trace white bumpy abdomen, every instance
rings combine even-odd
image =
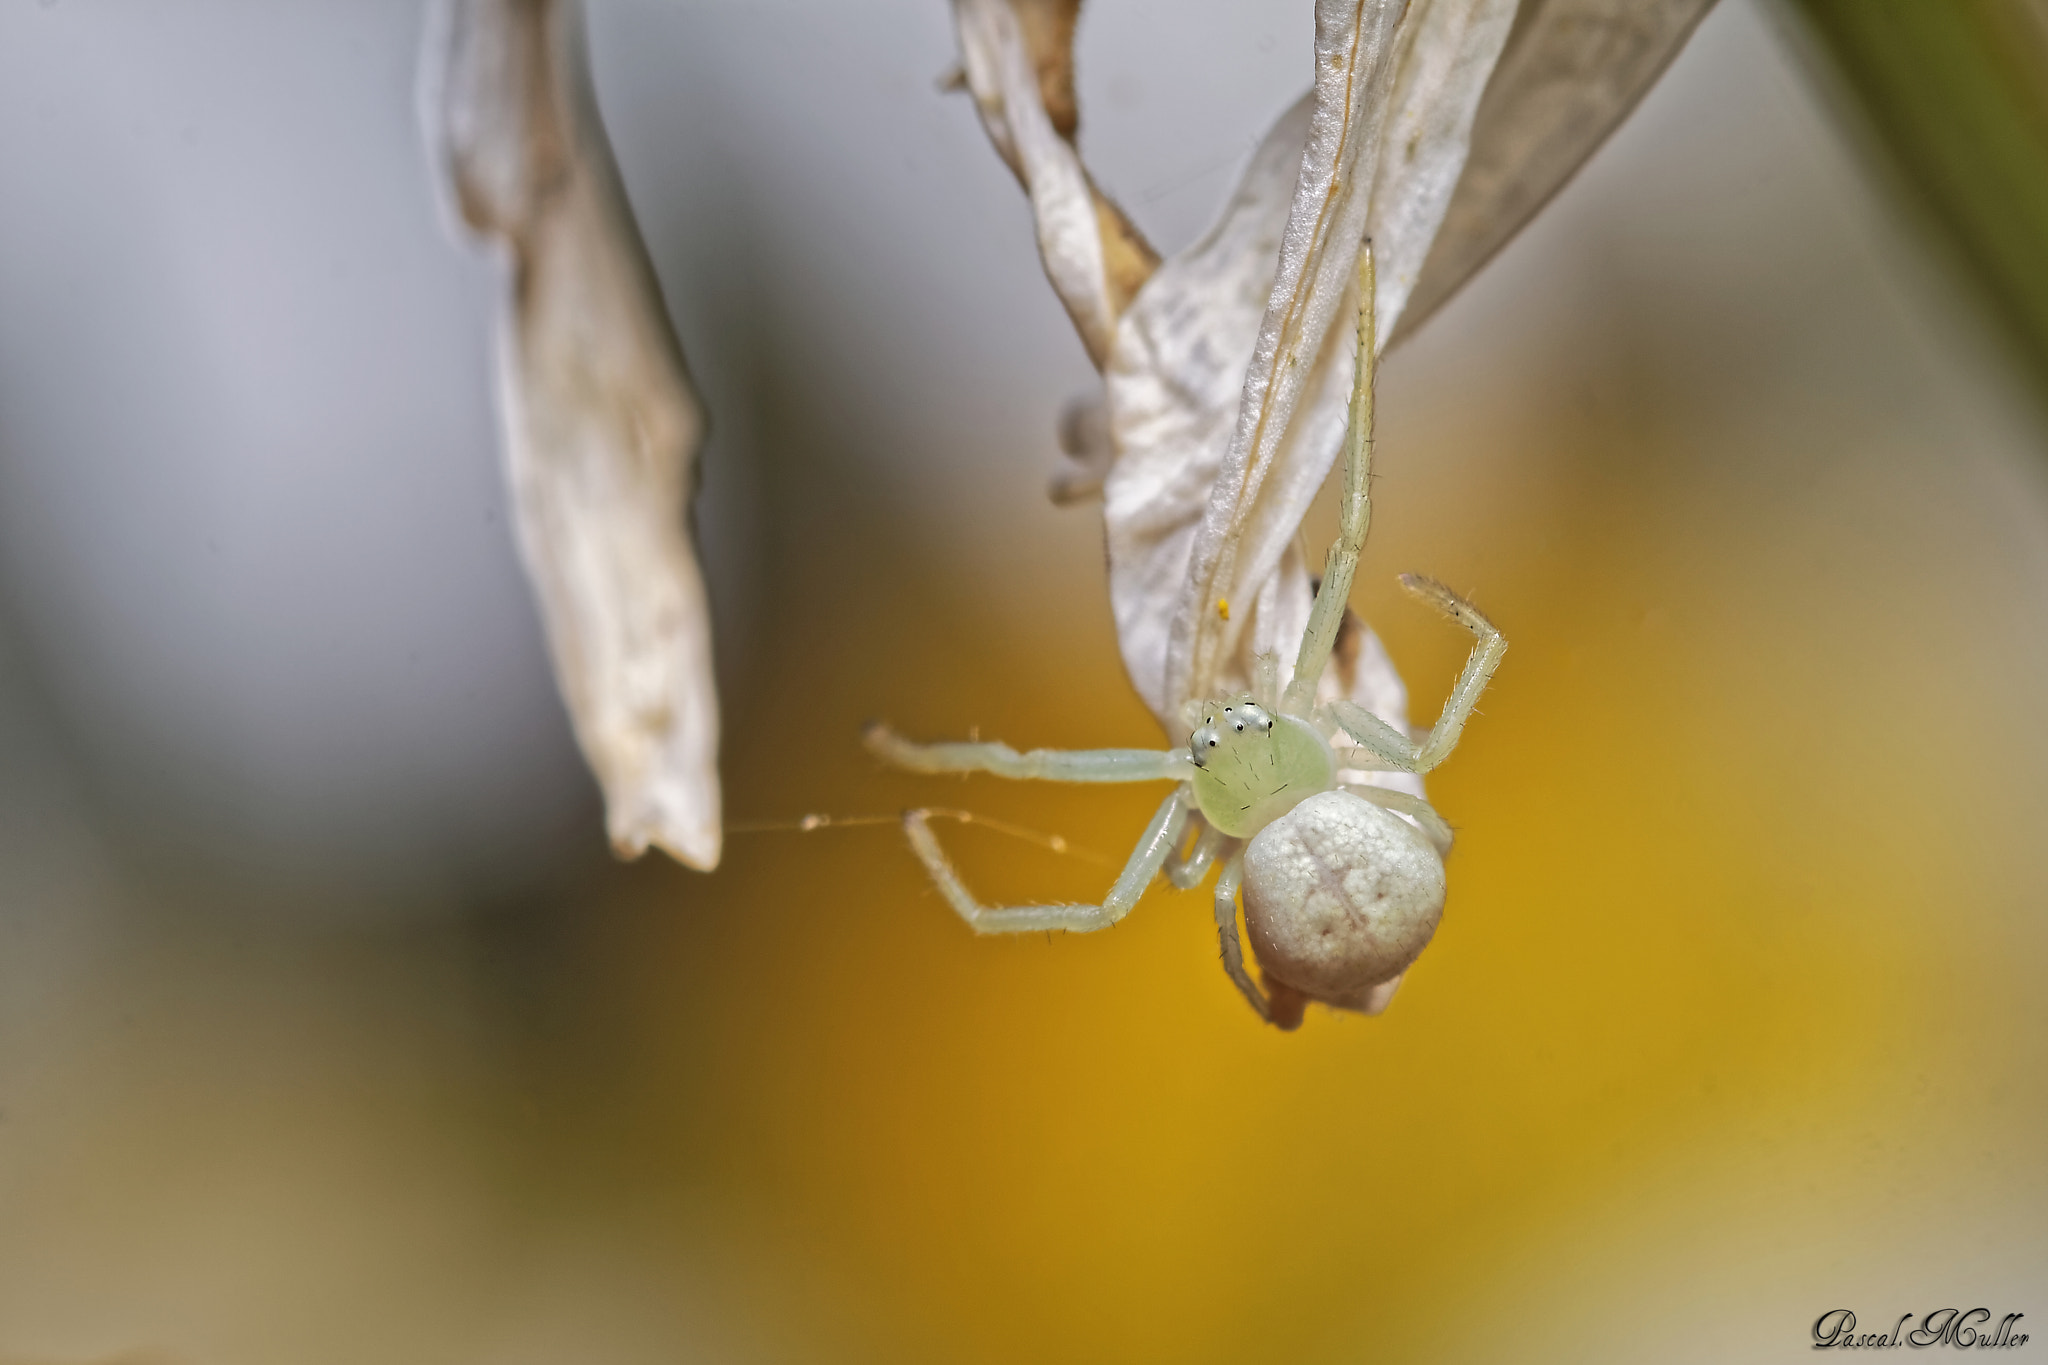
[[[1243,913],[1251,946],[1268,978],[1293,988],[1300,995],[1342,1008],[1368,1009],[1372,987],[1396,978],[1427,945],[1440,919],[1446,893],[1442,862],[1434,847],[1407,821],[1349,792],[1333,790],[1308,798],[1260,831],[1244,850]]]

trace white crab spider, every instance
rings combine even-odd
[[[1446,897],[1442,856],[1452,844],[1451,829],[1425,800],[1405,793],[1337,781],[1340,768],[1426,773],[1447,757],[1506,649],[1506,641],[1476,608],[1433,579],[1403,574],[1402,586],[1474,634],[1477,642],[1436,724],[1418,741],[1347,699],[1315,706],[1316,689],[1345,617],[1348,593],[1370,520],[1368,489],[1374,344],[1370,247],[1361,261],[1358,367],[1352,394],[1340,524],[1285,693],[1276,699],[1274,660],[1261,659],[1261,695],[1220,699],[1193,710],[1200,719],[1184,749],[1016,750],[1002,743],[912,743],[877,723],[865,735],[869,749],[893,765],[923,773],[986,772],[1012,778],[1078,782],[1175,781],[1103,903],[985,907],[968,891],[920,811],[903,816],[907,838],[943,896],[976,933],[1097,930],[1118,923],[1162,870],[1182,890],[1197,885],[1213,862],[1223,862],[1215,890],[1215,914],[1225,969],[1261,1017],[1287,1030],[1298,1026],[1308,1000],[1375,1015],[1385,1008],[1401,976],[1433,936]],[[1247,933],[1266,984],[1263,991],[1246,970],[1236,920],[1241,889]],[[1357,746],[1340,756],[1332,744],[1341,734]],[[1184,849],[1191,823],[1200,830]]]

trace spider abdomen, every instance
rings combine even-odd
[[[1406,820],[1347,791],[1331,790],[1304,800],[1260,831],[1244,850],[1243,915],[1254,955],[1269,977],[1314,1000],[1354,1008],[1363,991],[1400,974],[1426,947],[1439,921],[1445,898],[1444,869],[1436,849]]]

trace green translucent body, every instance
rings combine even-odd
[[[1190,751],[1198,766],[1191,783],[1204,818],[1222,834],[1247,839],[1306,798],[1334,787],[1337,764],[1330,746],[1306,721],[1287,715],[1272,716],[1256,705],[1240,702],[1212,710],[1190,739]]]

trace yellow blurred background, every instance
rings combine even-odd
[[[1463,638],[1394,590],[1393,575],[1424,570],[1472,592],[1513,645],[1456,758],[1430,780],[1459,835],[1444,926],[1387,1015],[1262,1029],[1221,974],[1205,895],[1161,886],[1115,931],[1092,937],[977,941],[886,827],[733,834],[725,867],[701,877],[660,862],[607,863],[587,781],[563,758],[558,715],[501,706],[551,729],[527,779],[585,785],[513,808],[475,863],[129,809],[97,713],[68,702],[61,560],[7,559],[4,918],[0,918],[0,1361],[245,1362],[1796,1360],[1839,1306],[1876,1331],[1904,1312],[1970,1307],[2048,1315],[2048,425],[1980,321],[1873,183],[1777,23],[1725,0],[1638,114],[1535,226],[1383,371],[1373,537],[1355,600],[1434,715]],[[950,36],[936,3],[834,16],[817,7],[595,3],[599,90],[687,349],[719,423],[702,515],[723,581],[727,809],[740,823],[958,805],[1068,837],[1068,858],[973,829],[947,833],[985,898],[1092,898],[1108,883],[1158,794],[915,779],[878,770],[858,726],[884,716],[916,736],[983,734],[1025,746],[1158,740],[1123,679],[1102,587],[1099,524],[1042,496],[1053,417],[1086,365],[1032,258],[1024,208],[965,107],[932,92]],[[1112,189],[1169,248],[1190,237],[1306,69],[1300,5],[1190,20],[1185,52],[1139,40],[1169,7],[1100,0],[1083,36],[1084,143]],[[361,36],[386,94],[402,85],[415,15],[386,5]],[[1240,52],[1242,127],[1168,156]],[[10,525],[45,427],[3,424]],[[538,650],[511,648],[504,670],[537,696]]]

